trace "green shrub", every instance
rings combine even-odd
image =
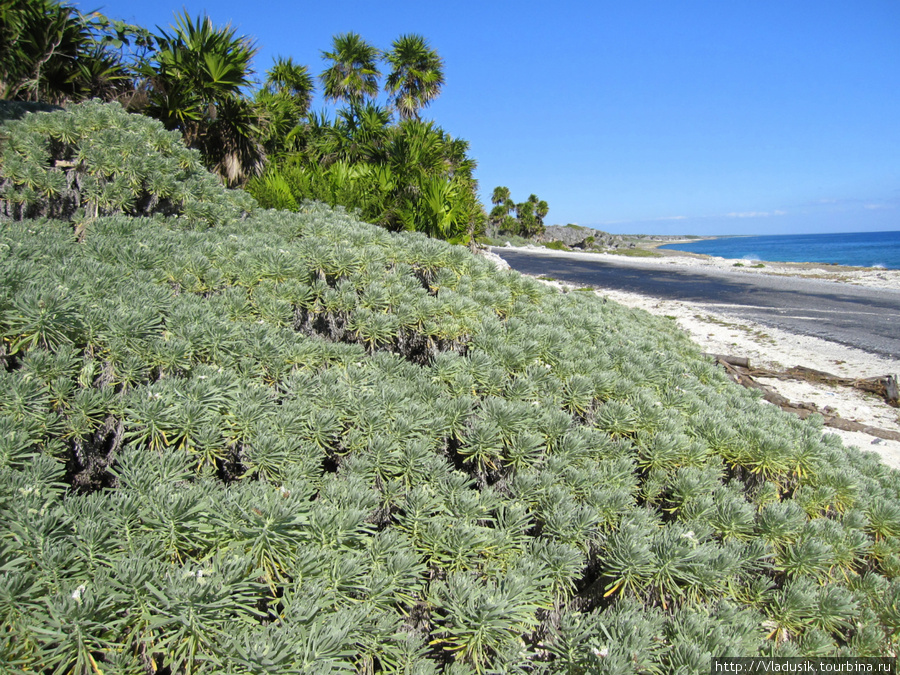
[[[0,128],[0,218],[18,220],[37,217],[48,217],[81,222],[104,215],[122,214],[134,216],[164,215],[181,217],[189,224],[211,225],[244,215],[253,207],[253,200],[243,192],[226,190],[217,179],[205,170],[196,151],[185,148],[178,133],[165,130],[161,123],[139,115],[128,114],[120,105],[90,101],[50,112],[34,112],[6,122]]]
[[[616,255],[620,255],[630,257],[660,257],[663,255],[653,249],[635,248],[620,248],[610,251],[610,252]]]

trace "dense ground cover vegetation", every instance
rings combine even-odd
[[[295,212],[260,210],[214,223],[172,216],[101,215],[80,230],[72,220],[32,219],[0,222],[0,660],[15,673],[317,673],[338,672],[707,673],[711,655],[897,655],[900,620],[900,478],[873,455],[845,448],[816,423],[788,416],[728,380],[670,323],[581,292],[561,293],[421,233],[389,233],[338,209],[306,201]],[[39,113],[26,124],[48,125],[56,117]]]
[[[21,119],[11,119],[0,134],[0,217],[19,220],[38,216],[77,221],[80,231],[100,215],[150,216],[155,214],[180,217],[193,225],[210,225],[243,215],[256,204],[246,193],[225,189],[217,179],[203,168],[198,151],[186,148],[179,133],[167,130],[150,118],[126,113],[120,105],[90,101],[40,115],[24,114]],[[15,107],[4,104],[2,108],[14,112],[9,117],[20,116]]]

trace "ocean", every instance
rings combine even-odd
[[[724,236],[720,238],[675,244],[668,244],[660,247],[727,258],[744,259],[750,261],[797,262],[813,262],[864,267],[879,267],[889,269],[900,269],[900,231],[870,232],[788,235],[746,236]]]

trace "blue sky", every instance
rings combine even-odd
[[[260,49],[254,66],[261,75],[277,55],[290,56],[317,75],[325,68],[320,52],[330,48],[332,35],[353,30],[383,50],[402,33],[422,33],[445,60],[445,84],[441,97],[424,113],[454,136],[469,140],[484,200],[497,185],[507,185],[518,202],[533,192],[550,204],[547,223],[576,223],[615,232],[676,234],[785,233],[900,230],[900,3],[895,0],[668,0],[476,2],[392,1],[374,2],[164,1],[116,0],[94,3],[78,1],[77,6],[150,27],[171,25],[175,11],[207,12],[216,25],[232,24],[241,33],[255,38]],[[319,97],[313,109],[326,108]]]

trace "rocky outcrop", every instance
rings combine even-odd
[[[559,241],[572,248],[615,248],[633,246],[630,242],[626,242],[622,236],[616,235],[586,227],[571,225],[564,226],[555,225],[546,227],[544,233],[540,236],[539,241],[546,242]]]

